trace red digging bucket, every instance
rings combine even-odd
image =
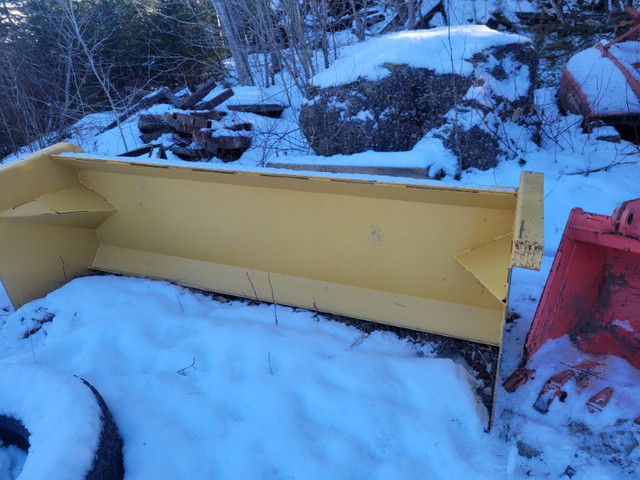
[[[594,353],[616,355],[626,360],[636,368],[640,369],[640,198],[623,203],[611,216],[589,213],[577,208],[572,210],[524,347],[523,359],[519,367],[503,386],[509,391],[513,391],[528,380],[532,373],[526,367],[527,360],[549,339],[555,339],[567,334],[581,350]]]

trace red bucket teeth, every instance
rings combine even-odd
[[[551,404],[555,398],[559,396],[563,401],[566,396],[562,390],[562,388],[567,381],[576,374],[573,370],[569,369],[561,372],[551,377],[545,384],[541,390],[533,407],[541,413],[547,413]]]
[[[609,402],[613,394],[614,390],[612,387],[606,387],[591,397],[586,404],[589,412],[593,413],[601,411]]]

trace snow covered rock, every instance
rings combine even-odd
[[[444,115],[462,100],[462,95],[471,85],[470,79],[451,73],[439,75],[428,69],[413,68],[407,65],[384,64],[390,74],[378,80],[359,80],[344,86],[336,86],[322,89],[312,102],[303,107],[300,118],[300,125],[314,151],[319,155],[351,154],[368,150],[381,151],[409,151],[427,131],[441,126],[444,122]]]
[[[331,68],[315,77],[313,83],[318,88],[301,110],[300,127],[315,152],[320,155],[352,154],[369,150],[380,151],[410,151],[419,140],[428,134],[437,138],[458,157],[461,169],[473,167],[487,169],[495,165],[500,154],[514,156],[513,142],[505,134],[505,124],[531,125],[534,111],[534,89],[538,60],[536,51],[528,40],[520,36],[500,33],[483,26],[467,26],[408,32],[382,36],[352,47]]]

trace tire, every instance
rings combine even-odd
[[[0,364],[0,438],[4,445],[14,445],[28,452],[22,472],[25,477],[43,479],[59,477],[52,472],[57,471],[61,478],[93,480],[122,480],[124,476],[122,441],[112,416],[103,398],[93,386],[83,379],[44,367],[24,366]],[[69,458],[79,459],[80,465],[76,465],[63,472],[58,467],[68,468],[68,459],[60,457],[59,449],[69,447]],[[70,432],[66,426],[73,423],[64,421],[80,414],[80,420],[72,426],[88,425],[84,432]],[[48,413],[55,412],[64,418],[40,420],[41,414],[31,415],[31,410]],[[55,394],[37,396],[40,392],[59,389],[62,393],[60,402],[56,402]],[[1,393],[13,381],[18,387],[13,395]],[[85,443],[96,445],[92,453]],[[34,393],[23,401],[25,392]],[[65,431],[63,436],[56,435],[60,430]],[[66,410],[60,408],[60,404],[68,406]],[[35,442],[40,448],[31,448]],[[60,448],[61,441],[68,443]],[[56,427],[48,428],[49,422]],[[88,473],[79,474],[80,470]]]
[[[84,384],[92,391],[98,402],[100,407],[103,421],[98,449],[96,453],[92,467],[90,471],[86,476],[86,480],[122,480],[124,476],[124,471],[122,449],[122,441],[116,425],[110,412],[104,400],[97,390],[85,380],[81,379]]]
[[[14,445],[23,450],[28,452],[29,444],[28,439],[30,434],[20,421],[16,419],[2,415],[0,415],[0,440],[4,446]]]

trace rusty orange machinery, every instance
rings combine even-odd
[[[524,171],[519,187],[462,188],[433,184],[396,183],[137,163],[91,156],[71,144],[59,144],[0,167],[0,279],[15,307],[44,295],[75,277],[94,270],[168,280],[189,286],[415,329],[497,346],[501,343],[512,266],[539,269],[543,246],[543,175]]]
[[[559,103],[567,111],[584,116],[587,122],[603,119],[607,124],[637,126],[640,113],[640,81],[638,75],[638,53],[640,46],[638,35],[640,31],[640,13],[631,5],[627,5],[624,10],[633,20],[633,25],[628,31],[605,44],[599,43],[594,47],[580,52],[572,57],[562,71],[558,96]],[[589,68],[585,68],[585,63],[589,64]]]
[[[506,391],[513,391],[531,378],[535,371],[527,367],[527,362],[546,341],[568,335],[579,349],[594,354],[611,354],[622,358],[640,370],[640,199],[624,202],[611,216],[586,212],[578,208],[572,210],[524,347],[522,363],[505,384]],[[586,376],[596,377],[596,361],[588,359],[551,377],[544,386],[534,406],[539,412],[546,413],[554,399],[561,395],[563,386],[573,378],[577,381]],[[589,410],[603,408],[613,396],[613,388],[606,387],[593,395],[587,404]],[[640,425],[640,416],[636,422]]]

